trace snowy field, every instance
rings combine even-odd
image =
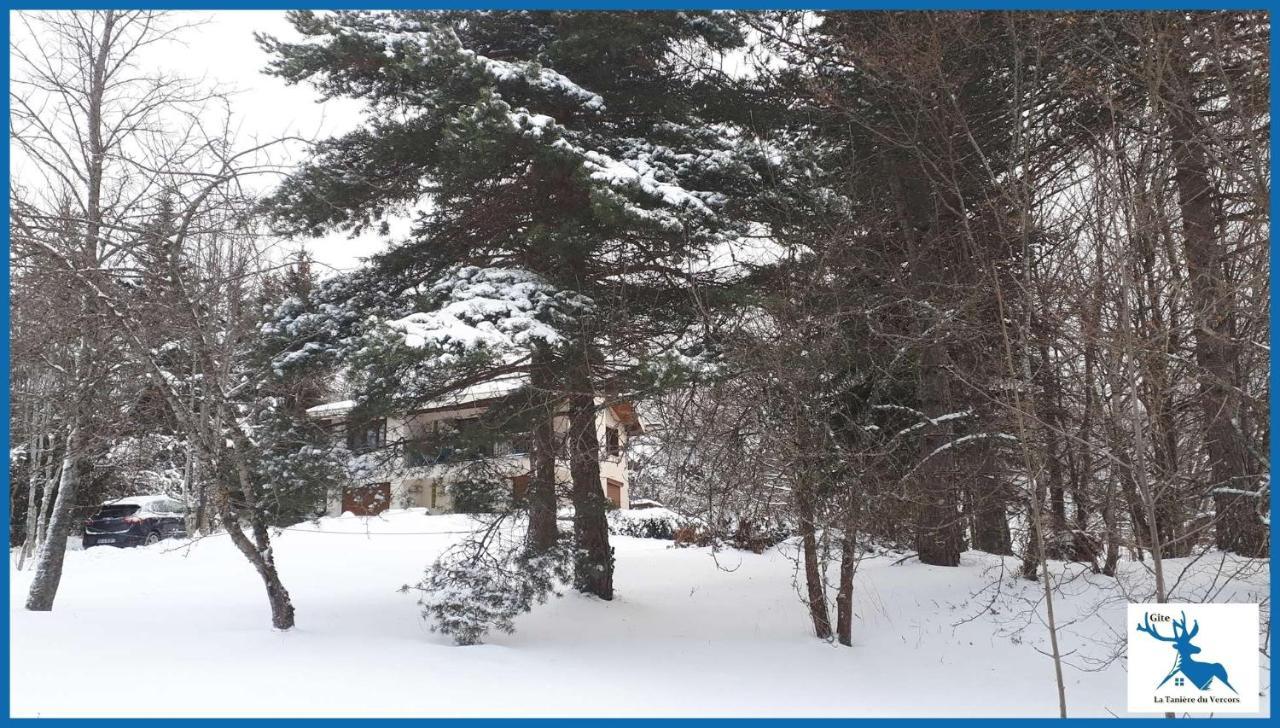
[[[609,603],[569,593],[520,618],[515,635],[494,635],[481,647],[455,647],[421,620],[414,596],[397,590],[419,579],[425,565],[469,523],[464,516],[427,516],[421,511],[397,511],[378,518],[335,518],[286,530],[276,538],[279,566],[297,609],[297,628],[285,634],[271,630],[261,581],[224,536],[124,550],[105,548],[70,552],[54,613],[27,613],[21,607],[30,573],[11,571],[11,700],[13,716],[622,716],[1053,716],[1058,708],[1046,632],[1032,612],[1039,586],[1015,578],[1016,564],[971,551],[957,569],[930,567],[888,556],[865,559],[857,575],[854,647],[849,649],[814,640],[794,587],[794,565],[785,547],[761,554],[673,548],[663,541],[617,537],[617,599]],[[1058,604],[1067,661],[1067,699],[1071,716],[1125,715],[1124,664],[1115,656],[1124,630],[1124,595],[1113,580],[1073,570]],[[1267,594],[1267,572],[1247,574],[1223,588],[1221,571],[1237,565],[1216,557],[1171,565],[1184,599],[1208,593],[1217,601],[1260,601]],[[1139,584],[1142,565],[1128,564],[1126,584]],[[1271,682],[1265,661],[1261,684]]]

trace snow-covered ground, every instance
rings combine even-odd
[[[414,509],[372,518],[334,518],[285,530],[275,540],[282,575],[297,608],[297,628],[285,634],[271,629],[261,582],[224,536],[124,550],[101,548],[68,553],[62,586],[53,613],[28,613],[20,608],[31,573],[11,570],[11,703],[13,716],[1056,716],[1056,693],[1045,631],[1034,611],[1039,586],[1016,578],[1016,564],[971,551],[958,569],[935,568],[889,556],[865,559],[857,575],[854,646],[848,649],[813,639],[794,586],[795,568],[785,546],[762,554],[671,548],[670,542],[617,537],[616,600],[605,602],[569,593],[518,619],[515,635],[491,635],[486,645],[457,648],[422,622],[413,595],[397,592],[401,585],[418,581],[425,565],[469,523],[464,516],[430,516]],[[1116,655],[1124,629],[1124,595],[1115,581],[1073,568],[1057,604],[1067,659],[1067,699],[1071,716],[1125,715],[1124,664]],[[1262,601],[1268,592],[1267,571],[1255,569],[1223,589],[1220,568],[1237,566],[1216,556],[1191,564],[1180,577],[1178,592],[1192,598],[1210,590],[1217,601]],[[1141,564],[1126,564],[1131,582],[1140,582]],[[1266,661],[1261,684],[1271,682]],[[1189,564],[1172,563],[1175,575]]]

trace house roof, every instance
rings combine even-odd
[[[454,409],[498,398],[514,392],[527,384],[528,378],[523,375],[513,375],[499,378],[460,389],[425,404],[415,410],[419,412]],[[610,408],[614,415],[623,425],[629,434],[637,435],[644,433],[644,427],[636,412],[634,403],[627,401],[611,403]],[[309,416],[319,419],[344,415],[354,409],[356,405],[355,400],[341,400],[311,407],[306,411]]]
[[[425,404],[421,409],[430,410],[452,408],[500,397],[507,395],[519,389],[528,383],[528,378],[524,376],[510,376],[492,380],[461,389]]]
[[[517,390],[527,382],[527,377],[518,376],[500,378],[463,388],[426,403],[416,409],[421,411],[456,408],[475,403],[501,397]],[[356,404],[355,400],[342,400],[315,406],[305,410],[310,417],[321,418],[346,414],[355,408]]]
[[[644,430],[643,425],[636,412],[634,403],[629,401],[623,401],[612,404],[611,407],[615,417],[623,424],[629,434],[637,435],[643,434]]]
[[[320,418],[327,416],[346,413],[355,407],[355,400],[343,400],[341,401],[331,402],[318,405],[307,409],[306,412],[309,416]]]

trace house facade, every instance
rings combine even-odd
[[[388,508],[424,507],[433,512],[449,512],[455,510],[450,486],[481,471],[487,481],[501,483],[517,500],[527,489],[532,467],[527,434],[490,433],[482,448],[467,446],[458,441],[502,395],[514,389],[513,384],[500,382],[473,387],[440,402],[403,415],[360,421],[351,418],[355,402],[334,402],[311,408],[307,414],[344,439],[359,463],[356,480],[328,505],[329,514],[375,515]],[[597,397],[596,435],[600,446],[600,489],[615,508],[630,508],[627,454],[628,439],[644,431],[630,403],[609,404]],[[569,462],[563,457],[556,457],[556,484],[571,483]],[[553,418],[558,440],[568,432],[568,417],[564,413]]]

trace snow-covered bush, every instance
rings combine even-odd
[[[640,510],[614,510],[606,514],[611,535],[668,540],[674,540],[676,531],[684,527],[697,526],[697,520],[683,516],[664,507],[657,507]]]
[[[741,518],[734,521],[731,528],[723,529],[724,537],[728,545],[734,548],[759,553],[784,541],[795,534],[795,529],[776,519],[749,519]]]

